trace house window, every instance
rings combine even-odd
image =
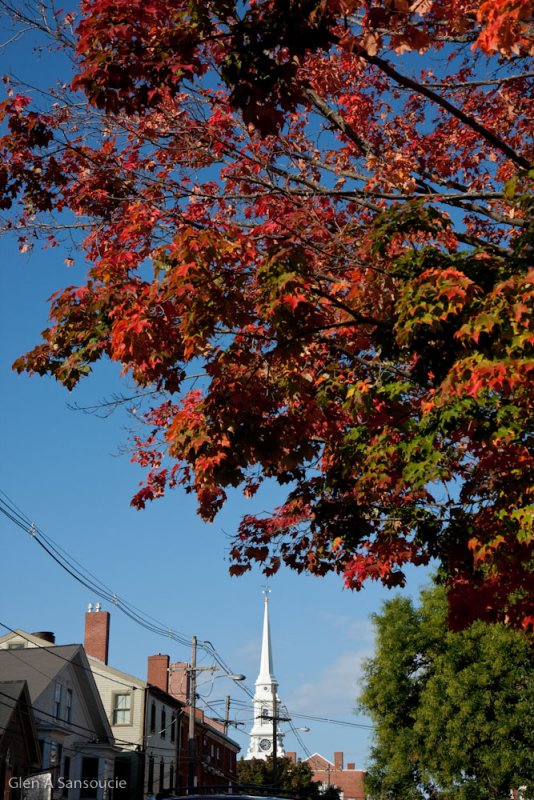
[[[66,721],[70,723],[72,716],[72,706],[73,694],[72,690],[68,688],[66,691]]]
[[[151,794],[153,793],[154,775],[154,760],[153,756],[150,756],[148,766],[148,783],[147,788],[149,793]]]
[[[166,713],[165,708],[162,707],[161,712],[161,725],[160,732],[161,738],[165,738],[166,736]]]
[[[160,792],[164,790],[165,786],[164,785],[164,759],[162,758],[160,762],[159,771],[159,788]]]
[[[169,787],[167,787],[171,790],[174,790],[174,765],[171,763],[169,771]]]
[[[115,693],[113,696],[113,713],[112,718],[113,720],[112,725],[127,725],[131,723],[131,693]]]
[[[150,720],[150,733],[154,733],[156,729],[156,706],[154,701],[153,700],[151,705]]]
[[[170,730],[171,742],[175,742],[176,736],[177,719],[175,714],[173,714],[171,724]]]
[[[55,685],[54,711],[55,719],[60,719],[61,709],[61,705],[62,687],[60,683],[56,682]]]

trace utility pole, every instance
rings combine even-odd
[[[189,684],[189,716],[188,739],[188,794],[193,794],[196,787],[196,774],[197,758],[195,732],[196,716],[196,702],[197,672],[203,671],[214,672],[218,670],[219,666],[205,666],[197,667],[197,636],[192,636],[192,650],[191,663],[187,666],[186,671],[190,677]],[[239,674],[227,673],[224,677],[237,681],[242,681],[246,679],[246,676]],[[229,719],[230,697],[226,697],[226,718],[224,722],[226,733],[229,723]]]
[[[272,706],[273,704],[272,719],[273,745],[273,765],[272,776],[273,790],[276,790],[278,785],[278,772],[277,749],[277,718],[278,714],[277,705],[277,685],[273,680],[272,687]]]
[[[196,706],[196,676],[197,636],[192,636],[192,652],[190,672],[190,691],[189,714],[188,745],[188,794],[194,793],[195,781],[196,753],[195,730]]]
[[[229,695],[226,696],[225,709],[224,730],[225,734],[228,734],[228,730],[230,718],[230,703],[231,699]]]
[[[262,720],[268,720],[272,722],[273,754],[273,759],[272,782],[273,788],[277,788],[278,780],[277,740],[278,735],[277,724],[279,722],[287,722],[291,721],[291,717],[283,717],[278,715],[277,690],[277,684],[273,681],[271,685],[272,691],[272,715],[262,715]]]

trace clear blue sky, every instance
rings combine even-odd
[[[276,501],[274,487],[250,501],[236,494],[211,526],[199,521],[193,499],[176,491],[139,513],[128,505],[142,474],[119,450],[127,438],[127,417],[119,415],[104,420],[69,410],[66,403],[92,404],[121,389],[119,370],[114,365],[104,364],[72,395],[48,378],[19,376],[10,371],[13,360],[36,344],[47,321],[47,297],[57,289],[82,280],[78,267],[66,268],[64,250],[37,250],[31,255],[20,255],[12,238],[0,239],[1,285],[1,434],[2,450],[0,486],[44,531],[120,595],[176,631],[212,641],[234,672],[245,673],[252,688],[259,666],[264,579],[259,571],[235,579],[228,576],[227,548],[243,511],[261,510]],[[343,590],[340,578],[311,578],[284,571],[271,580],[271,621],[275,669],[280,695],[290,712],[368,723],[353,713],[361,659],[372,654],[372,633],[369,617],[390,594],[374,584],[358,594]],[[31,539],[2,516],[0,520],[0,548],[2,569],[1,622],[27,631],[54,630],[57,643],[82,642],[86,603],[98,600],[58,567]],[[147,655],[168,651],[172,660],[188,660],[189,649],[144,630],[128,618],[104,605],[112,613],[110,664],[145,678]],[[359,767],[365,766],[370,738],[367,730],[302,720],[294,716],[294,725],[311,727],[303,736],[308,750],[331,758],[338,749]],[[228,693],[242,702],[247,696],[226,679],[207,680],[199,689],[201,696],[215,704]],[[34,69],[21,45],[15,55],[3,53],[2,71]],[[409,591],[413,596],[428,579],[425,570],[412,570]],[[246,721],[245,729],[252,727],[251,710],[236,707],[232,717]],[[42,77],[52,73],[51,54],[37,65]],[[300,750],[292,734],[286,735],[285,749]],[[246,752],[247,734],[236,731],[235,736]]]
[[[263,577],[259,571],[237,578],[228,577],[227,548],[242,511],[265,507],[275,499],[274,488],[251,502],[236,494],[212,525],[201,523],[193,499],[176,490],[139,513],[128,505],[141,473],[119,450],[126,440],[125,417],[119,415],[104,419],[69,410],[67,403],[90,404],[108,396],[122,385],[115,365],[104,365],[72,395],[49,378],[18,376],[9,369],[13,360],[36,342],[47,318],[47,297],[56,289],[73,281],[73,272],[65,267],[61,250],[36,250],[31,256],[19,255],[13,241],[0,240],[0,256],[3,266],[1,312],[2,454],[1,487],[37,525],[118,593],[174,630],[211,640],[234,671],[246,674],[252,687],[259,667]],[[291,711],[364,722],[352,715],[361,658],[373,652],[369,616],[389,594],[374,584],[358,594],[343,590],[340,578],[310,578],[284,571],[271,580],[271,614],[275,669],[281,696]],[[2,574],[1,622],[18,629],[55,631],[59,644],[83,640],[83,617],[88,602],[98,600],[63,571],[27,536],[4,517],[0,519]],[[187,649],[143,630],[118,611],[112,612],[110,663],[144,678],[148,654],[168,651],[174,661],[188,659]],[[365,764],[368,737],[365,731],[295,719],[295,725],[308,725],[312,730],[304,736],[308,749],[331,758],[334,750],[342,750],[359,765]],[[247,697],[223,678],[201,689],[211,702],[229,693],[243,701]],[[413,570],[410,594],[426,579],[426,572]],[[293,735],[287,735],[286,748],[297,748]],[[238,718],[251,720],[251,714],[240,710]],[[246,748],[246,735],[237,738]]]

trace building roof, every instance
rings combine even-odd
[[[335,766],[333,762],[327,759],[319,753],[316,752],[307,757],[304,761],[307,762],[313,759],[317,759],[320,760],[326,764],[330,764],[333,768]]]
[[[7,729],[15,710],[17,704],[23,692],[25,684],[25,680],[18,680],[16,681],[0,681],[0,712],[0,736],[2,731]]]
[[[9,681],[26,680],[33,704],[51,682],[65,666],[65,662],[71,662],[80,645],[65,645],[63,646],[52,646],[47,648],[37,647],[20,648],[15,650],[5,649],[0,649],[0,679]]]
[[[40,752],[27,684],[25,680],[17,680],[15,681],[0,681],[0,742],[4,736],[9,737],[10,726],[17,724],[15,720],[18,715],[20,728],[17,735],[19,736],[21,731],[29,765],[37,767],[40,763]]]
[[[79,693],[83,698],[92,728],[102,739],[113,740],[111,729],[104,710],[101,699],[82,645],[32,646],[17,649],[0,649],[0,681],[26,681],[32,705],[37,712],[40,698],[52,681],[56,680],[65,669],[70,668],[78,686]]]

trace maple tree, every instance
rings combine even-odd
[[[51,323],[38,346],[15,363],[16,370],[52,375],[70,389],[104,356],[118,362],[152,401],[140,416],[146,427],[134,439],[134,460],[147,470],[147,480],[131,501],[139,508],[177,484],[196,494],[202,518],[212,521],[231,487],[241,487],[250,498],[267,478],[287,488],[286,500],[269,514],[245,514],[234,539],[231,571],[237,575],[258,561],[269,575],[283,564],[319,575],[335,570],[355,590],[370,578],[392,587],[405,583],[404,566],[438,560],[448,590],[451,625],[460,627],[479,617],[532,628],[533,561],[532,320],[531,212],[532,146],[528,138],[533,109],[529,92],[530,8],[526,0],[388,0],[379,4],[354,0],[258,0],[244,3],[146,0],[83,0],[79,13],[9,10],[15,23],[35,26],[73,56],[77,72],[69,88],[55,87],[46,110],[11,83],[2,106],[0,202],[26,250],[40,232],[63,225],[87,229],[79,248],[89,266],[80,284],[60,291],[51,300]]]

